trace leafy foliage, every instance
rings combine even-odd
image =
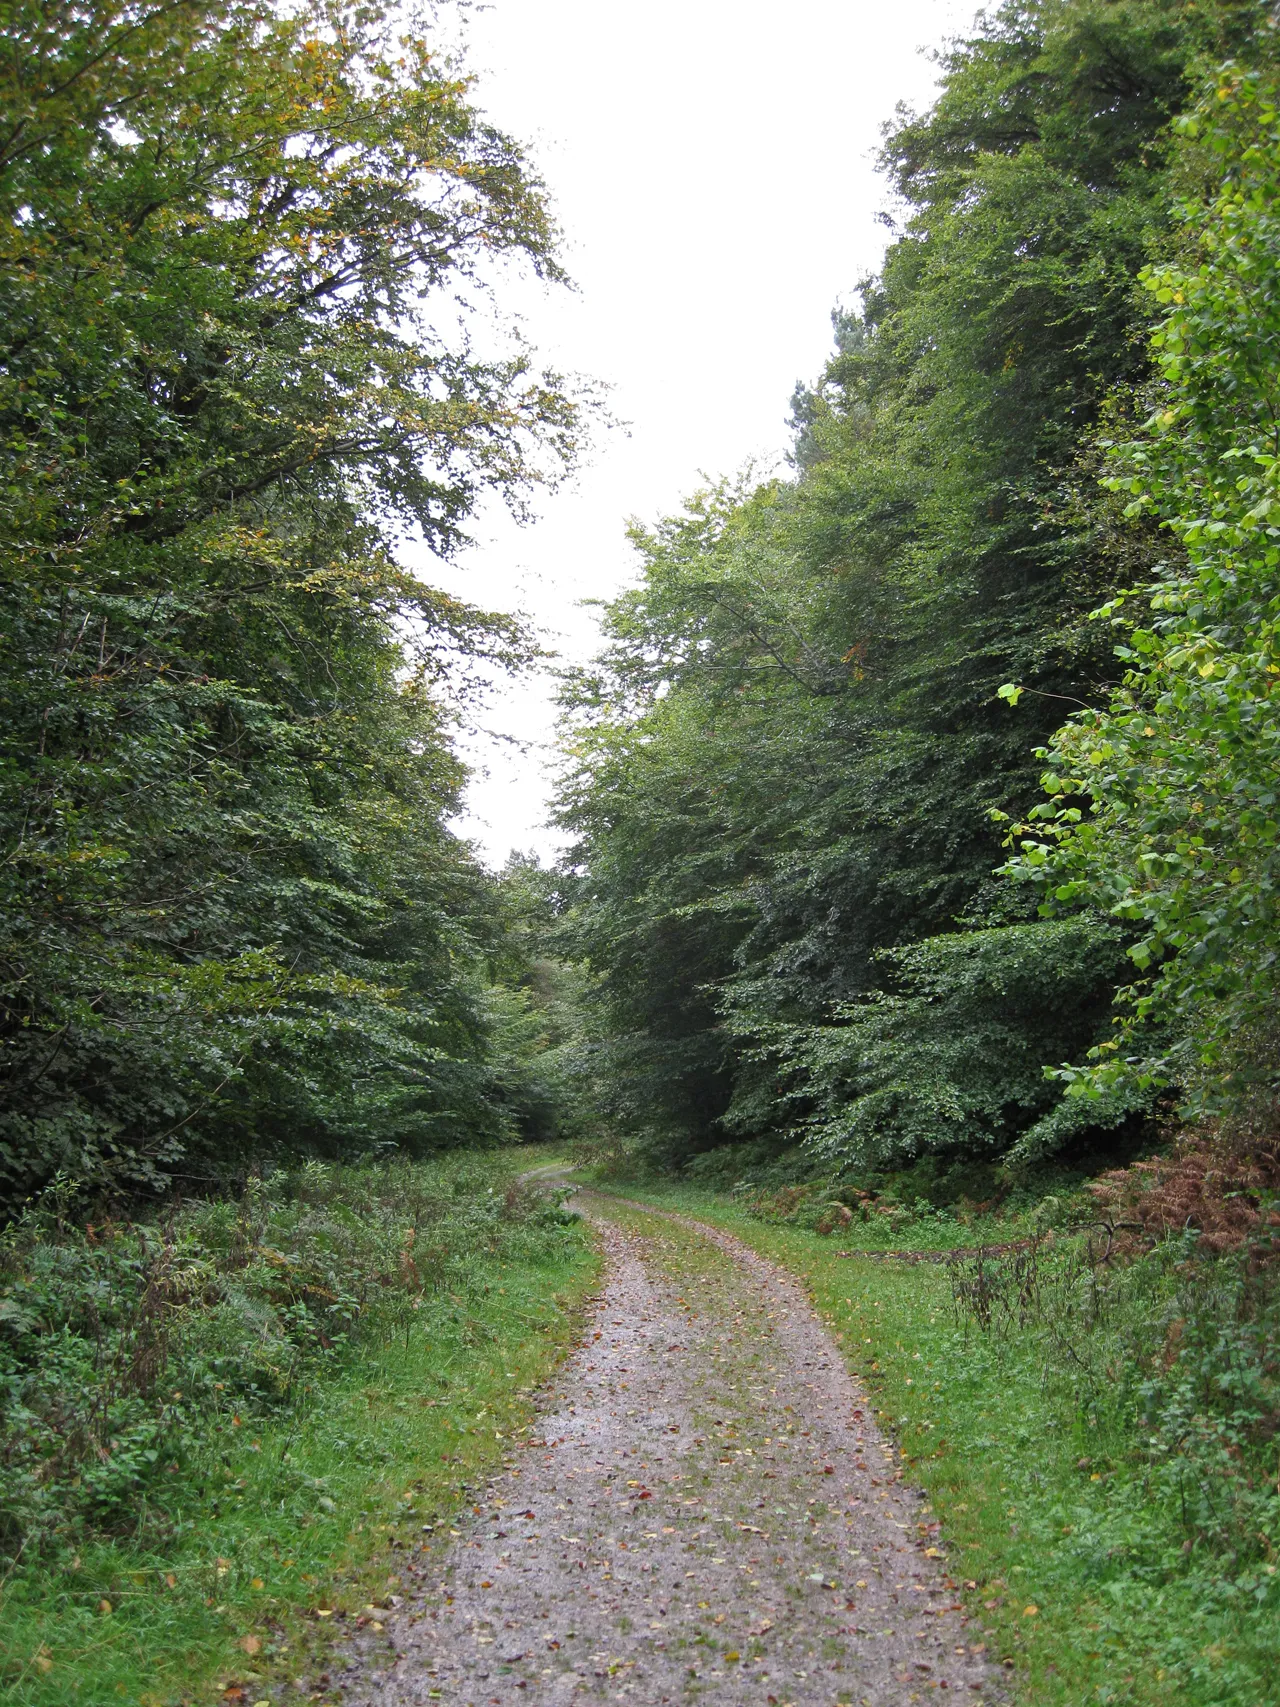
[[[1182,130],[1188,146],[1220,174],[1210,204],[1187,203],[1181,213],[1190,248],[1185,261],[1148,269],[1144,285],[1167,314],[1151,338],[1163,381],[1154,411],[1138,436],[1114,445],[1112,485],[1130,498],[1129,513],[1157,516],[1182,549],[1146,590],[1150,619],[1134,621],[1120,599],[1098,613],[1123,628],[1126,676],[1103,709],[1073,718],[1045,749],[1047,802],[1035,809],[1012,870],[1043,888],[1045,912],[1086,903],[1133,922],[1137,939],[1128,952],[1137,970],[1117,1034],[1098,1043],[1091,1066],[1066,1071],[1079,1090],[1150,1084],[1182,1084],[1202,1108],[1221,1109],[1252,1097],[1274,1103],[1277,1082],[1272,1038],[1276,983],[1280,744],[1276,699],[1280,556],[1274,343],[1280,324],[1280,228],[1274,206],[1280,179],[1280,127],[1271,77],[1230,64]]]
[[[1087,921],[1071,920],[1047,930],[1023,924],[940,936],[884,954],[898,988],[861,1003],[836,1008],[837,1025],[802,1028],[794,1041],[783,1037],[777,1048],[784,1061],[793,1053],[805,1096],[813,1101],[809,1146],[820,1156],[865,1170],[900,1164],[933,1150],[969,1157],[1032,1159],[1061,1150],[1077,1132],[1104,1130],[1145,1109],[1146,1097],[1111,1095],[1105,1106],[1062,1097],[1043,1075],[1044,1061],[1071,1057],[1094,1035],[1109,1009],[1113,984],[1123,963],[1116,934]]]
[[[333,1383],[336,1366],[360,1350],[424,1332],[459,1290],[471,1286],[476,1265],[552,1254],[566,1234],[563,1215],[542,1196],[511,1181],[495,1190],[493,1170],[472,1159],[454,1158],[433,1164],[398,1163],[344,1168],[318,1162],[253,1180],[239,1201],[193,1202],[157,1221],[76,1224],[66,1216],[75,1192],[59,1181],[5,1233],[0,1260],[0,1458],[5,1470],[0,1547],[27,1553],[73,1547],[94,1533],[133,1535],[148,1525],[153,1540],[169,1533],[208,1470],[218,1437],[274,1414],[304,1410],[313,1390]]]
[[[1123,1443],[1142,1501],[1172,1529],[1161,1558],[1154,1549],[1133,1563],[1165,1578],[1183,1575],[1193,1552],[1217,1558],[1221,1569],[1267,1597],[1274,1587],[1256,1573],[1272,1553],[1280,1524],[1280,1501],[1275,1488],[1273,1435],[1280,1394],[1280,1373],[1275,1354],[1280,1291],[1273,1266],[1257,1263],[1257,1251],[1218,1258],[1195,1231],[1184,1231],[1130,1264],[1110,1269],[1090,1257],[1088,1246],[1053,1252],[1037,1245],[999,1257],[981,1253],[951,1270],[957,1319],[1005,1341],[1015,1336],[1037,1341],[1049,1381],[1072,1399],[1092,1429],[1110,1425]]]
[[[463,73],[436,53],[422,21],[323,1],[285,12],[241,0],[95,1],[10,8],[1,40],[0,485],[0,1077],[0,1189],[12,1203],[59,1169],[112,1189],[237,1168],[246,1155],[396,1142],[417,1148],[508,1130],[488,1069],[481,957],[491,910],[483,876],[446,828],[462,776],[449,744],[452,682],[471,657],[517,663],[529,647],[514,625],[427,588],[396,560],[398,532],[448,551],[482,488],[518,496],[572,453],[577,406],[517,348],[488,357],[470,331],[504,257],[557,279],[547,208],[515,145],[477,116]]]
[[[1178,239],[1166,213],[1183,160],[1170,161],[1169,121],[1193,99],[1201,54],[1267,50],[1261,11],[1079,1],[1004,6],[945,56],[941,96],[926,115],[904,115],[884,153],[904,216],[879,277],[865,282],[860,313],[836,315],[836,351],[816,389],[796,392],[793,474],[724,485],[693,498],[684,514],[635,533],[643,580],[607,609],[607,651],[569,685],[562,821],[579,836],[567,939],[597,972],[598,1024],[610,1115],[669,1157],[683,1158],[727,1138],[811,1136],[831,1159],[862,1167],[927,1151],[1030,1157],[1105,1138],[1151,1103],[1147,1086],[1117,1091],[1107,1106],[1059,1108],[1039,1069],[1105,1038],[1119,940],[1104,911],[1064,935],[1037,923],[1026,894],[993,879],[1000,848],[991,813],[1025,811],[1036,793],[1035,748],[1071,705],[1093,704],[1113,671],[1105,631],[1085,618],[1102,596],[1148,581],[1161,543],[1151,524],[1126,525],[1118,499],[1096,488],[1097,432],[1129,414],[1150,373],[1142,341],[1154,304],[1135,282],[1142,265]],[[1028,714],[1012,719],[998,692],[1009,679],[1026,684]]]

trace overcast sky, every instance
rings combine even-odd
[[[629,428],[603,435],[577,478],[538,504],[538,520],[521,529],[492,514],[457,567],[429,575],[480,604],[530,613],[565,658],[581,659],[594,649],[594,621],[580,601],[612,596],[634,576],[624,522],[668,514],[706,477],[733,473],[750,458],[773,463],[785,449],[787,404],[796,380],[816,377],[831,346],[830,312],[879,263],[888,234],[878,215],[890,199],[874,163],[882,126],[901,100],[918,107],[929,102],[936,72],[927,51],[969,26],[973,7],[950,0],[792,0],[784,6],[745,0],[491,0],[471,23],[469,61],[478,75],[477,101],[500,126],[524,141],[551,194],[578,294],[524,290],[517,299],[528,335],[546,361],[608,383],[611,409]],[[552,855],[561,843],[546,826],[552,682],[536,678],[501,686],[465,752],[476,770],[461,828],[496,866],[513,847]]]

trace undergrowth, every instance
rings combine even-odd
[[[686,1162],[678,1184],[641,1151],[627,1145],[598,1141],[574,1147],[575,1158],[596,1182],[621,1191],[635,1186],[648,1196],[692,1192],[738,1204],[746,1214],[767,1223],[836,1236],[841,1244],[880,1251],[903,1247],[930,1250],[1015,1241],[1046,1229],[1088,1222],[1099,1214],[1074,1170],[1041,1171],[1034,1180],[1013,1183],[1000,1177],[1000,1170],[985,1164],[939,1168],[931,1158],[900,1172],[872,1174],[853,1181],[814,1168],[813,1158],[794,1147],[780,1151],[765,1143],[722,1146]]]
[[[240,1202],[187,1203],[147,1221],[78,1223],[66,1190],[49,1192],[3,1237],[0,1304],[0,1511],[3,1515],[0,1683],[15,1704],[258,1700],[282,1680],[325,1700],[327,1634],[349,1618],[376,1622],[378,1607],[428,1567],[436,1529],[477,1475],[518,1439],[534,1387],[559,1357],[575,1302],[589,1288],[595,1265],[579,1225],[515,1177],[534,1157],[526,1152],[340,1168],[318,1164],[252,1182]]]

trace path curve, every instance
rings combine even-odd
[[[397,1659],[388,1670],[347,1674],[346,1699],[373,1707],[552,1707],[564,1702],[705,1703],[710,1707],[896,1707],[955,1695],[972,1702],[1001,1700],[998,1675],[960,1604],[920,1496],[903,1481],[895,1451],[875,1425],[874,1412],[797,1282],[724,1231],[644,1206],[583,1191],[579,1201],[605,1249],[607,1278],[582,1344],[553,1383],[521,1461],[494,1477],[475,1518],[443,1561],[435,1591],[403,1607],[389,1630]]]

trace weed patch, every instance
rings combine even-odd
[[[515,1181],[529,1151],[408,1166],[306,1170],[255,1184],[240,1204],[192,1204],[159,1223],[83,1230],[54,1202],[10,1232],[5,1249],[5,1559],[1,1609],[5,1698],[29,1707],[121,1701],[141,1707],[260,1698],[285,1678],[324,1699],[333,1633],[380,1623],[379,1612],[428,1578],[454,1512],[481,1475],[519,1444],[536,1388],[570,1341],[575,1308],[592,1284],[596,1263],[579,1225]]]

